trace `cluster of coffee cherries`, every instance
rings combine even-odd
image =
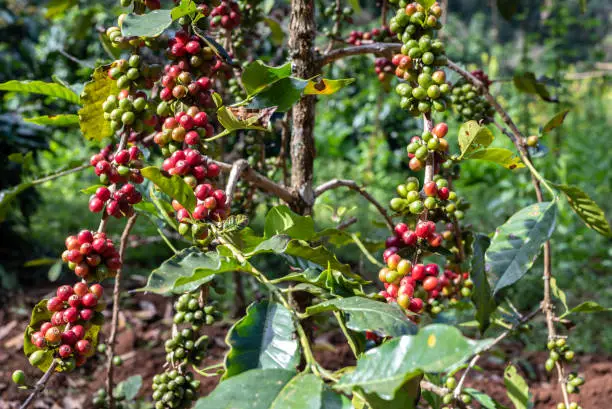
[[[113,47],[126,50],[145,46],[153,50],[157,50],[166,47],[167,41],[168,41],[167,36],[163,35],[163,34],[157,37],[142,38],[138,37],[125,37],[122,35],[121,28],[117,26],[112,26],[107,28],[105,34]],[[122,25],[123,21],[128,15],[124,13],[119,16],[118,21],[119,25]]]
[[[239,6],[235,1],[229,0],[222,0],[220,4],[212,9],[210,13],[211,18],[210,23],[211,28],[222,28],[229,31],[234,29],[240,25],[241,19],[241,14]]]
[[[427,158],[431,152],[440,156],[446,153],[449,147],[448,141],[444,138],[448,132],[448,127],[446,123],[439,123],[430,131],[424,131],[420,137],[417,135],[412,137],[408,146],[407,149],[408,158],[410,159],[409,164],[410,169],[415,172],[421,170],[425,165]]]
[[[184,409],[192,407],[194,401],[198,396],[197,392],[200,385],[200,381],[195,379],[191,372],[182,373],[175,369],[164,373],[153,376],[152,390],[153,388],[153,398],[155,402],[154,409]]]
[[[570,403],[569,407],[564,404],[566,403],[558,403],[556,407],[556,409],[582,409],[582,408],[578,403],[574,402]]]
[[[215,57],[214,51],[196,35],[190,35],[185,31],[179,31],[169,40],[167,54],[170,59],[174,60],[174,64],[167,64],[164,68],[164,73],[161,79],[161,88],[159,96],[162,101],[180,101],[203,107],[212,107],[213,104],[210,91],[213,85],[211,75],[222,68],[223,62]]]
[[[476,88],[471,84],[461,80],[454,85],[450,99],[460,119],[464,121],[470,120],[483,121],[486,123],[493,117],[495,112],[493,107],[481,96]]]
[[[199,330],[204,325],[211,325],[220,318],[220,314],[213,303],[203,306],[201,306],[197,296],[191,293],[180,295],[174,306],[177,311],[174,316],[174,324],[190,324],[192,329],[195,331]]]
[[[442,218],[447,219],[454,216],[458,219],[463,219],[463,213],[459,208],[458,198],[456,193],[448,188],[448,181],[439,175],[435,175],[433,180],[424,184],[422,193],[419,189],[419,180],[414,177],[409,177],[404,184],[398,185],[397,192],[399,196],[392,199],[389,206],[395,211],[399,213],[416,215],[421,214],[424,210],[428,210],[431,216],[435,216],[437,220]],[[440,236],[440,241],[442,240],[442,236]]]
[[[449,406],[444,406],[440,409],[453,409],[456,407],[452,404],[456,402],[453,392],[457,386],[457,382],[455,378],[450,375],[445,381],[445,386],[450,392],[446,394],[442,397],[442,404]],[[458,398],[463,405],[468,405],[473,401],[470,395],[463,393],[461,393]]]
[[[104,117],[109,123],[112,130],[117,131],[125,127],[140,133],[145,131],[150,133],[158,123],[158,118],[153,114],[151,105],[146,94],[141,91],[131,94],[127,89],[119,91],[118,95],[109,95],[103,104]]]
[[[134,88],[152,88],[154,82],[160,77],[161,69],[160,65],[154,65],[150,66],[143,63],[139,54],[132,54],[128,60],[122,59],[113,62],[108,72],[108,76],[117,82],[117,87],[122,90],[128,90]]]
[[[197,190],[197,186],[204,183],[205,179],[215,179],[220,173],[220,169],[218,165],[209,161],[207,157],[191,147],[183,150],[176,150],[167,158],[162,162],[162,169],[172,175],[176,175],[181,176],[186,183],[193,188]]]
[[[405,8],[400,8],[390,22],[390,28],[402,42],[401,53],[395,56],[392,61],[396,67],[395,75],[408,82],[396,88],[396,92],[401,96],[400,106],[415,116],[433,110],[440,112],[446,110],[447,100],[451,88],[445,83],[446,79],[443,72],[434,68],[438,66],[443,66],[447,64],[444,45],[440,40],[434,39],[434,31],[442,27],[439,21],[442,11],[438,3],[434,3],[428,10],[416,2],[408,4]]]
[[[161,131],[155,134],[154,138],[154,142],[162,148],[162,154],[168,156],[182,146],[183,142],[191,146],[198,146],[203,138],[211,137],[214,133],[214,128],[209,122],[207,113],[199,110],[197,106],[191,106],[185,111],[179,111],[173,116],[168,117],[164,120]],[[160,107],[167,103],[163,102],[158,106],[158,113]],[[174,146],[167,146],[170,144]]]
[[[349,36],[346,40],[347,43],[358,46],[364,44],[375,42],[388,42],[392,41],[394,36],[389,27],[385,26],[373,28],[371,31],[360,31],[354,30],[350,32]]]
[[[90,288],[84,282],[79,282],[72,287],[68,285],[60,286],[56,292],[56,296],[47,301],[47,310],[52,313],[50,321],[41,322],[38,330],[31,335],[30,340],[39,350],[31,354],[29,358],[31,364],[35,366],[40,364],[46,351],[52,350],[54,357],[61,358],[61,369],[66,372],[84,364],[88,358],[94,354],[94,348],[91,340],[87,338],[87,328],[99,309],[105,308],[102,301],[103,289],[100,284],[93,284]]]
[[[390,255],[390,253],[395,252],[402,248],[422,246],[424,243],[428,243],[432,247],[439,247],[442,243],[442,235],[436,232],[436,224],[432,221],[419,221],[416,225],[415,229],[411,230],[407,224],[403,223],[398,223],[394,229],[394,235],[387,238],[385,244],[387,251],[383,257]]]
[[[552,371],[554,367],[556,362],[560,360],[567,362],[571,362],[575,358],[575,353],[569,346],[565,338],[559,338],[555,340],[551,340],[547,343],[547,347],[549,351],[549,357],[545,363],[545,367],[548,372]]]
[[[196,332],[192,329],[188,328],[184,328],[170,339],[165,342],[166,360],[174,364],[189,363],[197,364],[201,362],[205,354],[208,343],[208,336],[204,335],[196,340]]]
[[[117,218],[133,215],[133,205],[142,201],[142,195],[137,190],[134,184],[141,184],[145,180],[140,172],[143,165],[141,158],[142,154],[137,146],[133,146],[127,149],[123,149],[113,154],[111,144],[98,153],[92,156],[89,163],[94,167],[96,175],[100,178],[100,183],[113,185],[112,190],[105,186],[99,187],[89,200],[89,210],[95,213],[102,211],[106,207],[106,213]]]
[[[375,58],[375,71],[377,74],[379,81],[383,82],[389,80],[393,75],[394,70],[394,66],[392,62],[388,59],[383,57]]]
[[[83,230],[76,235],[73,235],[66,238],[65,242],[66,248],[61,257],[63,261],[68,263],[68,267],[75,272],[78,277],[88,281],[101,281],[110,276],[114,276],[121,265],[121,260],[118,252],[111,239],[108,238],[104,232],[94,232],[87,230]]]

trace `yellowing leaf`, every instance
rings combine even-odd
[[[461,152],[461,159],[466,154],[471,152],[480,147],[488,147],[493,142],[494,136],[490,130],[484,126],[479,125],[478,122],[472,120],[465,123],[461,126],[459,131],[458,140]]]
[[[306,95],[330,95],[336,92],[354,82],[355,80],[353,77],[348,79],[337,79],[339,80],[322,79],[318,81],[309,81],[305,88],[303,93]]]
[[[84,107],[78,111],[81,131],[87,139],[100,141],[106,137],[112,136],[113,132],[108,121],[104,119],[104,112],[102,106],[109,95],[115,95],[119,92],[115,81],[108,77],[107,73],[110,66],[97,67],[92,77],[92,80],[85,85],[81,98]]]
[[[465,158],[468,159],[482,160],[498,164],[508,169],[512,170],[525,167],[524,166],[519,157],[515,156],[513,152],[504,148],[486,148],[471,153]]]

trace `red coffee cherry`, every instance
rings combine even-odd
[[[436,196],[438,192],[438,188],[436,182],[432,181],[430,181],[423,186],[423,190],[426,195],[430,197],[434,197]]]
[[[85,335],[86,332],[85,331],[84,327],[81,325],[74,325],[71,330],[74,335],[75,335],[77,339],[82,339]]]
[[[422,264],[417,264],[413,266],[412,271],[412,277],[413,279],[418,281],[422,281],[426,276],[425,266]]]
[[[75,350],[79,352],[81,355],[86,356],[92,353],[93,351],[91,343],[87,340],[82,339],[77,342],[75,346]]]
[[[63,321],[66,323],[72,323],[76,322],[79,318],[79,314],[78,310],[74,307],[71,307],[63,311]]]
[[[90,286],[89,290],[98,300],[102,298],[104,290],[103,287],[99,284],[92,284],[94,285]]]
[[[64,302],[58,297],[54,297],[50,299],[49,299],[47,303],[47,309],[52,312],[56,312],[64,309]]]
[[[97,301],[98,301],[95,295],[91,293],[88,293],[83,296],[81,301],[84,307],[91,308],[95,307],[97,305]]]
[[[430,291],[434,290],[437,286],[438,285],[438,281],[437,277],[432,276],[428,276],[423,282],[423,287],[426,291]]]
[[[68,358],[72,353],[72,349],[69,345],[65,344],[64,344],[59,347],[58,352],[61,358]]]
[[[432,130],[432,133],[439,138],[444,138],[446,135],[448,131],[448,126],[446,123],[440,122],[442,123],[438,123]]]
[[[63,285],[58,288],[56,293],[57,297],[58,298],[63,301],[68,301],[69,297],[74,293],[72,288],[68,285]]]

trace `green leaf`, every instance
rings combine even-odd
[[[461,159],[467,153],[471,152],[480,147],[487,147],[493,142],[494,136],[488,128],[484,126],[480,126],[477,122],[472,120],[465,123],[461,126],[459,131],[458,140],[461,152]]]
[[[423,373],[448,371],[452,367],[461,363],[490,344],[492,340],[485,340],[475,341],[465,338],[458,329],[451,326],[440,324],[433,324],[422,328],[416,335],[407,335],[396,338],[368,351],[364,356],[358,359],[356,370],[342,377],[335,387],[348,394],[355,388],[359,388],[369,394],[376,393],[381,399],[390,400],[396,395],[397,390],[409,380]]]
[[[464,388],[462,391],[469,395],[476,400],[481,404],[483,408],[488,409],[509,409],[503,405],[496,401],[488,395],[482,392],[472,388]]]
[[[564,292],[558,287],[557,282],[555,277],[550,277],[550,283],[553,295],[561,301],[567,313],[568,309],[566,296]]]
[[[141,375],[134,375],[119,383],[116,387],[114,392],[114,396],[124,396],[126,401],[130,401],[134,399],[142,387],[143,379]]]
[[[51,0],[46,6],[47,10],[45,14],[45,18],[53,18],[61,14],[65,11],[74,6],[78,4],[78,0]]]
[[[9,91],[28,94],[31,93],[63,99],[72,103],[79,104],[80,100],[79,96],[69,88],[57,83],[49,83],[42,81],[23,81],[14,80],[3,83],[0,83],[0,91]]]
[[[556,101],[551,96],[544,83],[536,79],[535,74],[531,72],[526,72],[524,73],[518,73],[513,77],[513,81],[515,86],[518,90],[526,93],[538,95],[544,100],[550,102]]]
[[[310,240],[315,234],[313,217],[299,215],[290,210],[286,205],[279,205],[269,210],[266,215],[264,231],[264,237],[269,238],[275,235],[285,234],[293,239],[306,240]]]
[[[303,92],[306,95],[330,95],[335,93],[341,89],[356,81],[354,78],[343,79],[333,80],[323,78],[318,81],[309,81],[305,88]]]
[[[283,78],[266,87],[260,92],[255,94],[248,108],[255,108],[276,107],[278,112],[285,112],[293,106],[301,97],[304,90],[309,81],[291,77]]]
[[[466,157],[466,159],[478,160],[482,160],[498,164],[508,169],[512,170],[525,167],[520,158],[516,156],[513,152],[505,148],[485,148],[487,149],[482,149],[469,153]]]
[[[497,7],[500,13],[504,19],[510,21],[515,14],[517,13],[520,2],[520,0],[497,0]]]
[[[159,168],[155,167],[147,167],[140,170],[143,177],[153,182],[159,189],[161,191],[179,202],[184,207],[191,212],[193,211],[196,205],[196,199],[192,188],[178,175],[173,175],[169,177],[165,176]]]
[[[360,394],[365,397],[368,405],[365,409],[415,409],[420,396],[420,382],[424,375],[419,375],[412,378],[402,385],[397,391],[395,397],[391,400],[386,400],[381,398],[375,393],[368,394],[363,392]]]
[[[291,313],[280,304],[268,301],[254,303],[249,306],[245,316],[234,324],[227,334],[226,341],[230,348],[225,358],[225,364],[226,370],[224,379],[234,376],[252,369],[280,369],[295,370],[300,361],[300,352],[299,343],[295,334],[295,327]]]
[[[241,81],[248,95],[254,95],[262,91],[267,87],[276,82],[291,75],[291,63],[288,62],[281,66],[277,67],[272,67],[265,64],[260,60],[257,60],[247,65],[242,74]]]
[[[552,118],[551,118],[543,128],[542,130],[542,134],[543,134],[547,133],[563,124],[564,121],[567,115],[570,111],[571,110],[565,110],[558,113]]]
[[[435,0],[417,0],[417,2],[427,10],[437,1]]]
[[[507,390],[507,394],[516,409],[527,409],[532,407],[531,396],[527,382],[518,373],[516,367],[511,364],[506,369],[504,375],[504,382]]]
[[[263,21],[267,25],[271,32],[270,38],[273,44],[277,46],[282,46],[286,37],[286,36],[280,24],[276,19],[265,17]]]
[[[51,267],[48,271],[47,275],[49,281],[54,282],[60,277],[62,270],[63,264],[62,260],[59,260],[51,266]]]
[[[122,35],[126,37],[156,37],[163,33],[165,29],[169,27],[173,20],[172,17],[172,10],[166,9],[161,10],[156,10],[140,15],[131,13],[126,16],[121,27]]]
[[[347,327],[353,330],[362,332],[368,330],[376,331],[387,336],[391,336],[395,337],[403,335],[414,334],[417,329],[416,325],[406,317],[406,313],[401,308],[395,304],[390,304],[363,297],[350,297],[327,301],[307,308],[307,314],[313,315],[328,311],[341,311],[348,315],[347,320]]]
[[[27,118],[23,118],[25,122],[32,123],[38,125],[65,126],[79,125],[79,119],[78,115],[72,114],[59,114],[61,115],[46,116],[42,116]]]
[[[608,307],[604,307],[593,301],[586,301],[571,309],[562,314],[559,318],[563,318],[571,314],[580,313],[588,313],[605,312],[612,311],[612,308]]]
[[[571,185],[557,184],[552,183],[552,185],[563,192],[570,206],[589,228],[607,237],[612,237],[612,230],[603,210],[589,197],[589,195],[576,186]]]
[[[192,0],[181,0],[180,4],[171,10],[171,19],[174,21],[184,16],[188,15],[193,16],[197,11],[197,4]]]
[[[315,375],[303,373],[298,375],[291,371],[279,369],[257,369],[245,372],[220,383],[212,393],[196,402],[194,409],[248,409],[350,409],[351,405],[347,398],[332,391]]]
[[[110,126],[110,122],[104,119],[104,112],[102,106],[109,95],[116,95],[119,91],[115,81],[108,77],[107,73],[110,65],[97,67],[92,75],[92,80],[85,85],[82,95],[83,108],[78,111],[81,132],[87,139],[92,140],[100,141],[107,137],[113,136],[113,132]]]
[[[490,316],[496,310],[497,306],[489,284],[485,269],[485,253],[490,244],[490,240],[487,235],[480,234],[476,234],[473,244],[473,256],[471,262],[472,269],[470,276],[474,284],[471,298],[476,310],[475,316],[482,334],[490,326]]]
[[[149,291],[160,294],[173,292],[177,293],[186,291],[189,284],[195,282],[199,285],[212,280],[215,274],[239,270],[241,267],[237,261],[221,256],[215,252],[210,252],[204,253],[196,247],[190,247],[181,251],[162,263],[158,268],[152,271],[148,279],[147,286],[142,289],[144,291]]]
[[[556,202],[544,202],[531,205],[522,209],[509,218],[507,222],[497,229],[485,257],[487,271],[493,274],[498,278],[493,291],[495,295],[502,289],[513,284],[525,275],[535,261],[543,244],[549,239],[555,227],[556,209]]]
[[[315,268],[309,268],[303,271],[294,272],[272,281],[275,283],[290,281],[308,284],[328,291],[332,296],[347,297],[355,295],[360,295],[365,296],[362,286],[362,282],[349,277],[345,277],[341,272],[329,268],[323,271]]]

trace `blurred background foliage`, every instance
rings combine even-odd
[[[482,69],[495,81],[491,89],[525,134],[534,134],[555,114],[565,109],[571,110],[564,124],[540,140],[546,153],[535,159],[536,166],[552,181],[580,186],[611,216],[612,158],[606,144],[612,127],[610,77],[612,73],[612,36],[609,31],[612,6],[607,0],[590,0],[584,14],[579,0],[523,2],[510,22],[502,17],[494,1],[450,0],[448,19],[444,32],[449,57],[471,70]],[[324,74],[332,78],[356,77],[356,83],[332,97],[319,102],[317,107],[315,185],[337,177],[353,179],[384,203],[394,195],[396,185],[408,175],[405,144],[423,125],[399,110],[399,99],[393,91],[394,84],[380,83],[374,71],[373,57],[354,57],[338,63]],[[52,0],[48,2],[22,2],[6,0],[0,10],[0,81],[32,79],[67,82],[78,92],[96,65],[111,60],[99,41],[97,27],[108,27],[122,10],[115,1]],[[96,227],[99,218],[87,210],[88,197],[80,190],[95,183],[93,172],[83,171],[29,189],[19,196],[0,225],[0,300],[31,285],[45,286],[48,281],[66,278],[54,264],[59,258],[65,236],[85,226]],[[53,113],[76,113],[76,107],[61,101],[47,101],[39,97],[2,93],[0,104],[0,190],[85,162],[98,147],[84,141],[77,129],[40,127],[23,122],[20,118]],[[606,306],[612,306],[612,288],[609,284],[612,267],[612,241],[588,229],[562,201],[553,242],[553,272],[572,306],[591,298]],[[478,161],[464,161],[460,177],[454,188],[472,203],[464,221],[480,232],[490,233],[513,213],[536,200],[527,170],[510,171]],[[387,234],[379,214],[353,191],[337,189],[322,195],[315,209],[315,219],[319,227],[333,226],[353,215],[359,220],[349,230],[358,233],[365,243],[381,243]],[[159,240],[153,224],[142,221],[134,232],[136,238],[153,242],[130,249],[126,254],[133,276],[145,276],[171,254]],[[612,351],[612,318],[605,314],[577,315],[575,337],[581,352]],[[507,294],[518,309],[527,309],[539,302],[542,293],[541,262]],[[558,103],[545,102],[537,96],[518,92],[511,81],[514,74],[528,71],[543,79]],[[355,27],[344,27],[345,35],[353,28],[364,30],[380,25],[380,7],[362,0],[362,12],[355,16]],[[373,278],[377,270],[354,245],[339,249],[340,258],[355,265],[366,277]],[[442,119],[449,123],[451,146],[456,147],[456,134],[461,124],[451,112]],[[513,148],[507,138],[491,125],[496,137],[495,145]],[[544,344],[545,335],[537,326],[531,336],[536,348]],[[259,225],[266,208],[260,205],[253,225]],[[26,158],[18,164],[7,156],[19,152]],[[119,225],[111,222],[111,233],[118,234]],[[331,26],[322,16],[319,24]]]

